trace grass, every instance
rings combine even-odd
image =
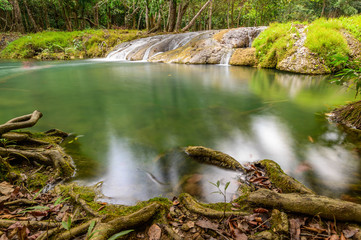
[[[291,22],[289,23],[273,23],[254,40],[252,46],[256,48],[256,55],[262,67],[271,68],[276,67],[277,63],[283,59],[287,54],[288,52],[292,51],[294,40],[293,34],[299,34],[294,24],[300,24]]]
[[[18,58],[57,59],[72,59],[77,58],[100,57],[104,56],[111,49],[118,44],[125,41],[129,41],[137,38],[137,31],[129,30],[86,30],[84,31],[65,32],[51,31],[47,31],[26,35],[8,44],[6,48],[0,53],[1,58],[11,59]]]

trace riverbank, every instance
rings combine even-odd
[[[293,178],[285,174],[278,164],[270,160],[265,160],[243,165],[227,154],[204,147],[188,147],[178,150],[180,154],[186,155],[193,160],[243,173],[244,178],[239,179],[238,198],[232,199],[224,198],[224,202],[213,204],[204,204],[188,194],[184,193],[170,200],[158,197],[130,206],[107,204],[100,200],[106,198],[102,195],[99,183],[92,187],[79,186],[72,183],[66,184],[62,181],[72,173],[61,170],[64,165],[53,163],[53,169],[60,174],[45,173],[50,169],[45,168],[40,156],[29,153],[29,145],[43,146],[42,156],[48,151],[62,153],[62,149],[58,146],[59,140],[65,138],[67,134],[58,130],[49,131],[44,134],[11,132],[11,130],[35,125],[42,115],[35,110],[33,114],[15,118],[0,126],[2,144],[6,140],[8,144],[3,148],[1,161],[9,167],[0,173],[1,182],[0,187],[2,208],[0,215],[0,233],[3,239],[15,239],[19,236],[24,239],[73,239],[77,237],[84,239],[114,239],[126,235],[127,239],[255,239],[312,239],[316,238],[337,239],[361,239],[360,224],[361,208],[358,204],[316,195],[314,192]],[[51,182],[49,178],[34,185],[28,179],[35,174],[34,170],[39,174],[56,175],[58,182]],[[229,183],[224,185],[219,182],[213,183],[217,193],[225,196]],[[25,171],[12,178],[16,166],[32,165],[38,162],[35,169],[22,167]],[[63,154],[63,158],[69,162],[69,157]]]
[[[31,58],[39,60],[67,60],[104,57],[113,47],[123,42],[130,41],[140,37],[141,32],[133,30],[87,30],[83,31],[66,32],[54,31],[46,31],[38,33],[25,35],[17,38],[8,40],[5,37],[4,41],[8,41],[8,43],[0,53],[0,58],[7,59],[31,59]]]

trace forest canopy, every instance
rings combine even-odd
[[[267,25],[272,22],[301,21],[311,21],[320,17],[331,18],[343,16],[349,16],[361,13],[361,2],[356,0],[228,0],[0,0],[0,31],[5,32],[11,31],[24,33],[29,32],[37,32],[45,30],[64,30],[68,31],[81,30],[92,28],[123,29],[145,29],[150,32],[161,31],[171,32],[176,31],[217,29],[247,26],[256,26]]]

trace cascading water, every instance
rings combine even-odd
[[[203,32],[189,32],[191,33],[172,34],[162,35],[140,39],[135,40],[130,42],[119,44],[118,49],[112,52],[106,57],[107,59],[122,60],[141,60],[146,61],[154,55],[164,52],[170,51],[185,45],[186,44],[195,37],[201,34]]]
[[[229,65],[229,63],[233,53],[233,49],[227,49],[225,53],[223,55],[220,62],[220,65]]]

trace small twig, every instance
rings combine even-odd
[[[255,230],[259,228],[272,219],[272,217],[269,218],[262,223],[258,226],[253,229],[254,230]]]

